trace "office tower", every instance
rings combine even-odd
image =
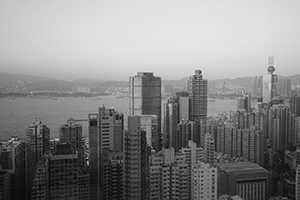
[[[164,148],[167,148],[174,147],[176,142],[177,127],[178,121],[178,111],[179,107],[178,102],[176,98],[172,97],[167,100],[167,103],[164,104],[164,108],[165,112],[163,127],[164,131],[163,132],[163,140]]]
[[[208,163],[206,163],[200,162],[192,167],[192,174],[191,178],[192,186],[192,190],[191,199],[194,200],[217,200],[217,168],[212,166]]]
[[[13,137],[7,141],[2,143],[0,147],[0,167],[2,175],[2,181],[7,181],[7,186],[4,185],[2,188],[2,192],[5,197],[9,197],[10,199],[14,199],[19,200],[24,199],[25,193],[25,186],[26,182],[25,177],[25,147],[24,143],[21,139],[16,137]]]
[[[93,114],[89,114],[88,118],[89,120],[89,159],[90,181],[90,197],[92,200],[97,199],[103,199],[105,183],[104,176],[104,167],[103,169],[104,161],[104,155],[105,151],[122,151],[123,127],[124,119],[123,114],[118,113],[113,109],[106,109],[105,107],[101,107],[98,109],[98,113]]]
[[[37,164],[36,173],[35,171],[35,176],[32,188],[31,196],[31,200],[41,200],[41,199],[45,200],[49,199],[49,187],[48,180],[49,182],[48,172],[49,174],[48,167],[48,160],[46,159],[43,161],[39,161]]]
[[[31,189],[36,169],[36,164],[43,159],[44,155],[50,152],[50,130],[47,126],[42,123],[41,119],[36,119],[34,123],[28,127],[26,135],[25,148],[26,154],[25,152],[26,170],[26,198],[29,199],[31,198]]]
[[[296,175],[295,190],[295,199],[300,199],[300,166],[298,163],[296,171]]]
[[[290,97],[289,102],[290,109],[292,114],[294,114],[298,117],[300,117],[300,95],[294,95]]]
[[[191,191],[189,191],[187,186],[189,181],[188,172],[188,166],[185,162],[185,155],[181,154],[175,154],[173,147],[168,149],[163,149],[159,152],[154,155],[151,155],[150,160],[150,168],[149,172],[150,172],[149,178],[150,199],[161,199],[159,198],[166,199],[176,199],[180,200],[183,199],[187,199],[187,194]]]
[[[49,195],[51,200],[60,199],[71,200],[78,199],[78,156],[77,152],[73,153],[72,154],[71,145],[67,144],[59,144],[55,155],[49,155]]]
[[[253,200],[251,199],[260,200],[268,200],[272,195],[272,173],[258,165],[254,163],[248,162],[227,162],[223,163],[215,163],[215,165],[218,169],[218,184],[217,182],[218,197],[222,194],[236,195],[240,196],[243,200]]]
[[[71,118],[69,119],[68,119],[66,124],[61,125],[59,131],[59,141],[62,143],[69,143],[71,144],[71,148],[73,152],[78,152],[79,159],[78,162],[79,166],[84,166],[85,164],[85,158],[84,145],[82,135],[82,125],[80,124],[76,124],[74,120]]]
[[[287,97],[291,95],[291,81],[290,79],[286,77],[278,76],[277,89],[277,94],[282,96],[286,96]]]
[[[253,95],[257,97],[261,97],[263,93],[263,76],[256,76],[256,78],[255,76],[253,80],[252,91]]]
[[[238,130],[241,131],[242,141],[242,147],[241,145],[242,153],[242,157],[248,161],[255,163],[263,167],[265,167],[265,162],[264,155],[266,150],[265,139],[265,135],[263,131],[258,129],[254,127],[253,127],[249,129]]]
[[[214,152],[215,147],[215,143],[214,136],[212,134],[208,133],[206,134],[205,134],[204,151],[204,162],[206,163],[213,164],[214,162],[214,156],[215,150]]]
[[[263,75],[263,93],[262,97],[263,99],[263,103],[270,103],[273,97],[276,96],[277,92],[277,75],[274,74],[275,69],[274,64],[274,57],[269,57],[269,65],[268,70],[267,68],[268,73],[267,75]]]
[[[123,158],[124,162],[123,166],[123,175],[124,173],[123,181],[124,185],[123,194],[124,200],[139,199],[149,199],[149,195],[148,180],[149,182],[148,173],[148,147],[146,137],[146,131],[142,129],[141,116],[128,116],[128,131],[125,131],[124,139]]]
[[[178,100],[179,108],[179,114],[178,112],[179,116],[178,118],[179,122],[181,120],[189,120],[190,113],[189,112],[190,103],[189,98],[189,93],[187,92],[177,92],[176,95]]]
[[[202,119],[206,119],[207,113],[207,80],[203,79],[202,71],[200,70],[195,70],[195,74],[189,78],[188,83],[188,90],[190,101],[190,120],[195,121],[199,121]]]
[[[105,170],[104,176],[104,180],[106,180],[105,184],[104,185],[104,199],[108,200],[112,199],[116,199],[120,200],[123,199],[123,152],[119,152],[107,151],[104,154],[104,172]]]
[[[138,72],[136,76],[130,77],[130,103],[129,107],[130,111],[130,115],[156,115],[158,120],[157,141],[157,146],[153,148],[157,151],[161,150],[162,146],[161,125],[161,77],[156,77],[150,72]]]

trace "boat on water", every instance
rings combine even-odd
[[[211,102],[215,102],[215,99],[209,99],[206,101]]]

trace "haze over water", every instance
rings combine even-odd
[[[59,137],[59,127],[61,124],[65,124],[70,117],[77,119],[87,119],[89,113],[97,113],[98,107],[105,105],[106,108],[114,108],[125,115],[124,127],[127,127],[127,118],[129,111],[129,98],[123,98],[119,99],[114,96],[102,96],[100,100],[95,100],[98,98],[58,98],[57,100],[47,99],[16,98],[15,100],[10,99],[0,98],[0,140],[6,140],[13,136],[24,138],[26,133],[26,129],[34,122],[35,118],[41,118],[43,123],[47,125],[50,129],[50,137]],[[217,98],[216,102],[208,102],[208,116],[220,114],[227,111],[235,111],[237,105],[236,100],[218,100]],[[88,135],[88,129],[87,122],[76,122],[83,124],[83,135]]]

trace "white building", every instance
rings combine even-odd
[[[192,167],[191,183],[192,183],[191,188],[192,192],[191,197],[192,200],[208,200],[206,199],[213,200],[217,200],[217,168],[212,166],[211,167],[209,163],[200,162]]]

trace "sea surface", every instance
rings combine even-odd
[[[83,98],[79,97],[59,98],[56,100],[50,98],[46,99],[25,98],[8,99],[10,98],[0,98],[0,141],[6,140],[13,136],[17,136],[23,138],[25,137],[26,131],[29,125],[33,124],[36,118],[41,118],[42,122],[50,128],[50,137],[59,137],[59,127],[61,124],[65,124],[70,117],[77,119],[87,119],[89,113],[97,113],[98,107],[114,108],[119,112],[124,114],[125,118],[125,127],[127,124],[127,118],[129,111],[129,98],[117,98],[114,96],[102,96],[100,97]],[[208,115],[214,116],[224,112],[237,110],[237,100],[220,100],[216,99],[216,102],[208,102]],[[83,124],[83,135],[88,135],[88,127],[87,122],[77,122]]]

